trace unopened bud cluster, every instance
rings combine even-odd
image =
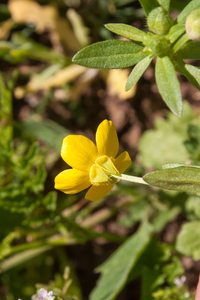
[[[157,7],[151,11],[148,16],[147,21],[149,28],[152,32],[158,35],[164,35],[168,33],[169,29],[173,26],[174,22],[170,15],[164,8],[160,7]]]

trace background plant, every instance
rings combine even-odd
[[[0,5],[1,30],[0,53],[3,73],[0,79],[1,106],[0,175],[0,234],[1,238],[0,255],[0,294],[2,299],[28,299],[42,287],[53,291],[57,299],[134,299],[193,299],[198,276],[199,244],[199,197],[190,194],[173,191],[161,190],[129,184],[118,184],[111,194],[97,202],[84,201],[84,192],[70,197],[53,190],[53,178],[66,167],[60,160],[60,150],[62,139],[70,133],[83,133],[92,138],[99,123],[105,118],[112,119],[116,125],[122,150],[128,150],[134,161],[126,173],[141,176],[150,171],[160,169],[163,164],[175,163],[199,165],[199,153],[200,133],[198,111],[198,91],[180,77],[181,86],[187,87],[187,97],[193,105],[193,109],[185,102],[182,117],[178,118],[170,112],[164,112],[165,107],[153,86],[154,78],[146,73],[130,92],[124,93],[117,88],[128,80],[128,70],[93,70],[77,66],[71,62],[72,56],[83,47],[90,43],[113,38],[112,32],[104,28],[101,24],[124,23],[133,25],[138,20],[138,26],[143,33],[144,17],[153,8],[157,7],[158,3],[153,1],[151,9],[145,6],[149,2],[142,2],[144,10],[134,1],[92,1],[88,4],[83,1],[57,1],[52,11],[54,17],[48,18],[44,11],[50,9],[50,1],[23,2],[23,9],[26,5],[35,5],[29,11],[36,9],[41,18],[32,21],[32,26],[25,13],[26,20],[16,19],[15,10],[20,11],[20,1],[15,0],[17,7],[13,12],[10,5]],[[171,9],[179,10],[179,17],[190,10],[182,10],[189,2],[189,7],[196,8],[197,1],[171,1]],[[180,59],[184,59],[199,43],[189,41],[176,52]],[[59,30],[64,25],[66,41]],[[159,1],[159,6],[169,5],[169,2]],[[101,277],[93,271],[98,266]],[[186,283],[180,278],[186,274]],[[148,70],[152,71],[153,60]],[[139,41],[137,48],[143,47]],[[185,28],[180,21],[180,28]],[[178,39],[170,47],[178,43]],[[79,36],[85,37],[84,42]],[[115,77],[118,81],[113,83]]]

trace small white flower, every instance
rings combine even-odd
[[[187,291],[184,295],[185,298],[189,298],[190,296],[190,295]]]
[[[173,281],[176,286],[180,288],[182,285],[183,287],[183,285],[186,280],[186,276],[184,275],[182,275],[181,278],[178,278],[178,277],[173,280],[175,281]]]
[[[42,288],[38,291],[38,296],[36,300],[54,300],[55,297],[51,295],[53,295],[53,292],[52,291],[48,292],[46,289]]]

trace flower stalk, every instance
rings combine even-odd
[[[138,184],[149,185],[149,184],[144,181],[142,177],[133,176],[122,174],[120,175],[122,176],[112,175],[111,176],[119,180],[122,180]]]

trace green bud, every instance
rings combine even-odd
[[[169,40],[164,36],[160,36],[152,34],[153,33],[148,33],[147,38],[144,40],[144,44],[146,47],[147,52],[151,52],[156,56],[162,57],[168,55],[169,51],[171,45]]]
[[[157,7],[150,12],[147,18],[147,23],[151,31],[159,35],[164,35],[168,33],[169,29],[173,26],[174,22],[170,15],[165,9],[161,7]]]
[[[185,23],[186,29],[186,31],[190,39],[196,41],[200,40],[200,9],[195,9],[189,14],[186,20],[186,25]]]

